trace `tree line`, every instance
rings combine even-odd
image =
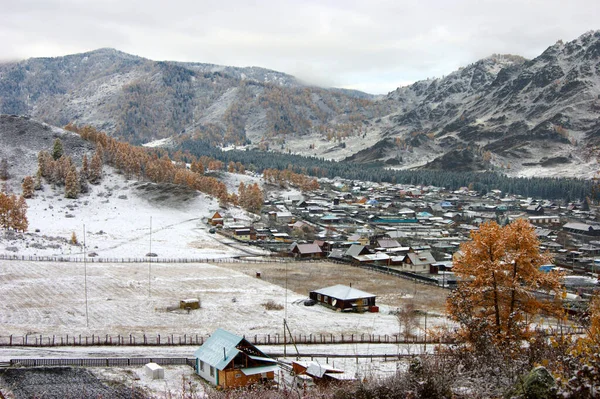
[[[567,201],[583,200],[587,197],[598,198],[599,194],[593,190],[594,182],[587,180],[566,178],[510,177],[498,172],[458,172],[434,170],[389,170],[381,163],[359,164],[343,161],[331,161],[320,158],[273,152],[266,152],[252,149],[243,151],[237,150],[223,151],[202,140],[183,139],[177,145],[176,150],[189,152],[195,156],[206,156],[226,162],[242,162],[248,169],[261,173],[266,169],[284,170],[289,169],[295,173],[311,176],[332,178],[337,177],[354,180],[443,187],[449,190],[456,190],[462,187],[469,187],[483,194],[497,188],[504,193],[547,199],[561,199]]]
[[[206,156],[196,157],[188,153],[175,152],[172,159],[165,150],[140,147],[119,141],[89,126],[80,127],[70,124],[64,128],[79,134],[84,139],[96,144],[96,154],[102,162],[114,167],[127,178],[136,178],[140,180],[147,180],[157,183],[170,183],[186,186],[217,198],[222,205],[238,205],[252,212],[259,212],[262,206],[264,195],[256,183],[247,187],[241,184],[239,194],[228,192],[226,184],[212,176],[206,175],[208,171],[216,172],[225,170],[225,163]],[[227,169],[231,172],[244,173],[245,169],[243,165],[239,163],[230,162]],[[48,156],[43,155],[44,160],[48,160]]]

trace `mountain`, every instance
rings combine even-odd
[[[441,78],[420,81],[378,97],[350,90],[321,88],[308,85],[289,75],[257,67],[241,68],[198,63],[158,62],[108,49],[56,58],[35,58],[19,62],[0,64],[0,113],[31,115],[47,123],[59,126],[72,122],[91,125],[134,143],[144,143],[169,137],[192,137],[223,146],[232,144],[354,162],[380,162],[391,168],[404,169],[420,168],[465,171],[500,170],[510,175],[591,177],[598,168],[596,159],[600,135],[600,35],[599,31],[586,33],[572,42],[557,42],[531,61],[515,55],[495,55],[482,59]]]
[[[91,52],[53,58],[33,58],[25,61],[0,64],[0,113],[30,115],[47,123],[62,126],[70,122],[92,125],[113,135],[137,143],[174,136],[185,133],[222,145],[264,141],[269,138],[269,143],[282,142],[287,135],[301,136],[315,129],[325,131],[327,126],[338,127],[348,130],[360,120],[386,114],[389,110],[380,110],[373,96],[356,91],[311,87],[286,74],[257,67],[240,68],[197,63],[157,62],[109,49],[102,49]]]
[[[474,63],[443,78],[422,81],[387,94],[387,100],[396,104],[396,111],[378,121],[372,129],[377,139],[372,144],[353,154],[348,159],[359,162],[379,160],[398,167],[419,167],[436,169],[477,170],[484,168],[500,168],[510,173],[551,175],[568,169],[572,175],[585,174],[585,168],[595,163],[600,135],[600,31],[586,33],[570,43],[558,42],[532,60],[510,55],[495,55]],[[592,175],[596,170],[587,170]]]

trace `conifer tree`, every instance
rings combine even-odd
[[[56,138],[53,145],[52,156],[54,160],[57,160],[63,156],[64,152],[62,142],[59,138]]]
[[[80,194],[79,177],[76,168],[73,166],[68,173],[66,177],[65,184],[65,197],[68,198],[74,199],[78,198],[79,192]]]
[[[23,181],[22,186],[23,196],[26,198],[31,198],[33,195],[34,190],[35,186],[34,179],[30,176],[26,176]]]
[[[455,257],[453,270],[459,279],[458,288],[448,297],[447,308],[450,318],[460,324],[459,338],[472,345],[486,345],[493,344],[518,350],[524,340],[532,336],[530,327],[536,316],[542,313],[554,315],[558,317],[562,316],[560,302],[562,292],[560,286],[560,273],[542,273],[538,268],[550,260],[547,255],[540,253],[538,240],[533,227],[526,220],[518,219],[503,228],[493,221],[482,224],[478,231],[471,233],[471,241],[462,244],[460,248],[461,255]],[[540,292],[546,294],[549,299],[539,299]]]
[[[103,166],[101,153],[98,149],[90,162],[89,175],[88,181],[93,184],[98,184],[102,177],[102,164]]]

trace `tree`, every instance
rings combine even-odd
[[[525,220],[519,219],[502,228],[494,221],[481,224],[479,231],[471,233],[471,241],[461,245],[461,256],[457,256],[454,262],[453,270],[459,279],[458,288],[448,297],[447,308],[450,318],[459,323],[458,337],[467,343],[474,345],[484,345],[495,344],[499,346],[512,345],[516,350],[531,334],[530,326],[535,316],[544,313],[558,316],[562,316],[560,302],[562,294],[560,286],[561,275],[557,273],[545,273],[540,271],[538,267],[550,261],[547,255],[540,253],[539,242],[531,225]]]
[[[9,166],[8,162],[6,158],[3,158],[0,162],[0,180],[7,181],[10,177]]]
[[[23,181],[22,186],[23,196],[26,198],[32,198],[35,187],[35,184],[34,179],[30,176],[26,176]]]
[[[71,236],[70,243],[73,245],[77,245],[79,244],[77,236],[75,232],[73,231]]]
[[[65,182],[65,197],[73,199],[77,199],[80,192],[80,186],[79,177],[76,169],[73,165],[67,175]]]
[[[103,163],[101,153],[98,148],[90,163],[89,174],[88,178],[91,184],[95,184],[99,183],[102,177],[102,169]]]
[[[417,328],[418,324],[418,313],[413,302],[406,302],[402,307],[398,308],[395,314],[398,323],[399,329],[403,329],[403,335],[406,340],[413,336],[413,331]]]
[[[55,161],[62,157],[64,152],[62,143],[60,139],[56,138],[53,145],[52,156],[52,157]]]

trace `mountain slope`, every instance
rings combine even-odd
[[[441,158],[435,162],[427,162],[453,151],[471,151],[471,156],[466,158],[468,163],[475,158],[482,162],[466,169],[475,170],[485,167],[500,167],[509,172],[523,173],[523,168],[555,166],[559,163],[571,163],[575,166],[595,161],[595,149],[600,135],[600,32],[587,32],[576,40],[565,44],[559,41],[530,62],[515,56],[494,56],[481,60],[443,78],[419,82],[390,93],[387,99],[397,104],[398,110],[380,121],[373,129],[383,145],[374,145],[355,154],[349,158],[356,161],[372,160],[374,153],[379,160],[397,160],[396,164],[412,167],[416,165],[443,169],[450,165]],[[381,147],[388,149],[382,154]],[[551,175],[557,171],[547,170]]]
[[[240,68],[197,63],[157,62],[134,56],[111,49],[101,49],[92,52],[53,58],[35,58],[20,62],[0,64],[0,113],[15,114],[29,114],[47,123],[62,126],[69,122],[88,124],[133,142],[141,142],[188,133],[218,144],[240,144],[245,142],[276,138],[282,143],[287,135],[303,135],[315,129],[335,128],[338,124],[347,129],[345,124],[387,113],[380,110],[370,95],[359,92],[308,87],[289,75],[256,67]]]

